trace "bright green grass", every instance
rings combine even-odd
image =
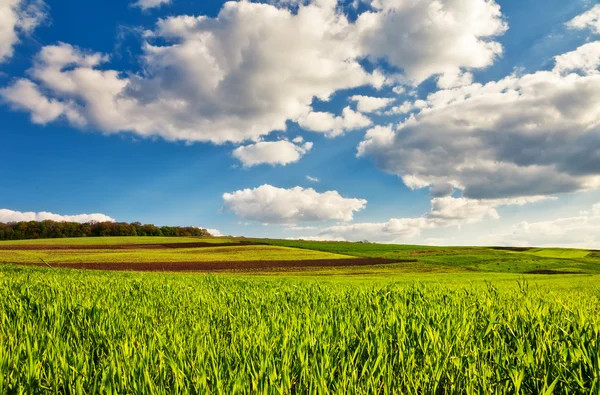
[[[534,277],[525,282],[520,276],[505,274],[454,274],[410,275],[360,282],[346,282],[340,275],[324,279],[279,277],[260,278],[237,275],[206,276],[84,271],[0,266],[0,393],[200,393],[233,394],[247,393],[316,394],[417,394],[453,393],[596,394],[600,392],[600,292],[598,276]]]
[[[274,245],[285,246],[315,250],[362,257],[373,257],[402,260],[407,259],[416,259],[420,265],[438,265],[492,272],[524,273],[541,270],[550,270],[566,272],[600,273],[600,255],[583,250],[555,249],[537,249],[521,252],[507,251],[481,247],[440,247],[340,242],[324,242],[293,240],[280,240],[266,239],[259,241]]]
[[[203,262],[226,261],[257,261],[282,260],[286,261],[297,260],[338,259],[353,257],[324,252],[283,247],[260,245],[248,245],[250,246],[189,248],[172,249],[119,250],[0,250],[0,262],[7,263],[39,263],[43,260],[50,264],[71,263],[103,263],[108,262],[112,263],[135,262]]]
[[[578,258],[584,258],[590,254],[589,250],[572,249],[550,248],[537,248],[518,253],[520,254],[535,255],[537,256],[551,258],[561,258],[565,259]]]
[[[113,244],[117,245],[126,244],[158,244],[181,243],[196,243],[200,242],[215,243],[237,243],[241,239],[221,237],[169,237],[147,236],[121,236],[117,237],[88,237],[66,238],[40,239],[18,240],[6,240],[0,241],[0,245],[109,245]]]

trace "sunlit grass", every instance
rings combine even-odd
[[[0,250],[0,262],[9,263],[40,263],[42,260],[50,264],[71,263],[100,263],[149,262],[212,262],[229,261],[233,262],[246,261],[282,261],[305,260],[336,259],[353,258],[348,256],[324,252],[284,247],[256,245],[248,246],[188,248],[172,249],[120,250],[116,249],[110,250]]]
[[[600,315],[598,276],[575,276],[525,280],[520,276],[505,274],[441,274],[401,276],[401,283],[391,277],[362,282],[344,281],[343,275],[323,279],[286,277],[259,278],[237,275],[217,276],[95,272],[2,266],[0,272],[0,393],[283,393],[373,394],[378,393],[532,393],[600,393]]]

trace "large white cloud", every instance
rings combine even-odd
[[[302,2],[277,2],[273,5],[245,1],[225,3],[217,17],[174,16],[159,20],[155,28],[145,34],[141,72],[128,74],[107,68],[107,56],[78,49],[66,44],[45,47],[38,56],[27,80],[19,80],[2,92],[2,96],[15,107],[30,112],[35,123],[47,123],[62,117],[76,127],[96,129],[105,133],[132,132],[142,136],[160,136],[168,140],[207,141],[218,143],[256,140],[274,130],[285,130],[287,121],[302,121],[308,128],[334,135],[366,122],[348,111],[340,117],[309,114],[314,99],[328,100],[336,91],[368,85],[380,88],[386,79],[379,70],[367,73],[360,63],[366,58],[376,60],[382,58],[405,70],[408,78],[418,81],[438,73],[454,73],[458,70],[485,67],[501,52],[500,45],[489,40],[505,28],[498,6],[492,0],[463,0],[404,2],[375,1],[372,9],[351,22],[334,0],[316,0],[307,5]]]
[[[102,55],[83,51],[66,44],[44,47],[30,72],[39,101],[56,102],[65,108],[60,114],[76,126],[97,128],[106,133],[131,131],[143,136],[159,135],[169,140],[208,141],[217,143],[255,139],[274,130],[286,130],[286,121],[297,119],[307,112],[314,97],[326,100],[337,90],[366,85],[380,85],[383,79],[379,73],[369,74],[358,63],[359,54],[347,17],[335,12],[335,7],[312,5],[302,7],[296,14],[285,8],[243,1],[226,3],[216,18],[184,16],[171,17],[159,20],[155,29],[146,33],[147,40],[143,48],[143,74],[126,75],[99,67],[107,58]],[[20,81],[2,94],[17,107],[32,112],[34,121],[49,120],[51,116],[39,114],[42,104],[21,102],[11,93],[24,83]]]
[[[600,184],[600,74],[590,68],[590,57],[584,56],[582,52],[597,50],[597,43],[590,43],[572,52],[558,57],[555,71],[541,71],[520,76],[514,75],[482,85],[477,83],[453,89],[439,91],[429,95],[424,106],[395,128],[378,126],[368,131],[364,140],[358,147],[358,156],[371,156],[379,168],[402,177],[405,184],[412,188],[447,185],[462,189],[464,197],[490,199],[556,194],[594,188]]]
[[[5,209],[0,209],[0,222],[5,223],[27,221],[39,221],[50,220],[60,222],[72,222],[87,223],[92,221],[101,222],[112,222],[116,221],[112,218],[103,214],[90,214],[68,215],[61,215],[48,212],[22,212]]]
[[[244,167],[250,167],[261,164],[280,165],[285,165],[299,161],[312,147],[313,142],[302,142],[302,140],[297,140],[297,142],[284,140],[279,141],[265,142],[260,142],[236,148],[233,152],[233,156],[239,160]]]
[[[502,54],[502,46],[492,39],[506,31],[507,25],[503,20],[499,5],[494,0],[448,0],[418,1],[374,0],[370,3],[376,10],[361,14],[356,23],[360,33],[360,38],[364,53],[372,58],[384,58],[391,64],[403,70],[406,76],[418,83],[432,75],[449,73],[456,75],[460,69],[477,69],[489,66]]]
[[[598,4],[586,12],[576,17],[567,23],[567,26],[574,29],[589,29],[596,34],[600,34],[600,4]]]
[[[245,189],[223,194],[224,208],[232,212],[239,218],[245,220],[252,220],[272,224],[294,224],[298,222],[335,220],[344,221],[351,221],[354,213],[366,207],[367,201],[363,199],[351,198],[345,198],[336,191],[328,191],[320,193],[311,188],[296,187],[289,189],[279,188],[267,184],[253,189]]]
[[[171,0],[137,0],[136,2],[132,3],[132,6],[141,8],[143,10],[151,9],[152,8],[156,8],[166,4],[170,4]]]
[[[19,41],[21,36],[31,33],[47,16],[47,6],[42,0],[2,0],[0,3],[0,63],[7,60],[13,55],[14,47]]]

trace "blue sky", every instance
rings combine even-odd
[[[338,2],[334,0],[238,2],[176,0],[94,1],[9,0],[0,9],[14,25],[0,36],[0,148],[0,221],[48,217],[49,213],[75,220],[107,218],[119,221],[202,226],[235,235],[438,244],[514,244],[600,247],[600,169],[600,6],[596,1],[430,0],[407,2],[384,0]]]

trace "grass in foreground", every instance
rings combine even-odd
[[[527,282],[512,274],[478,274],[467,284],[462,274],[430,275],[424,283],[418,275],[403,276],[401,281],[351,283],[332,281],[298,280],[284,277],[269,279],[229,276],[167,275],[132,273],[111,273],[4,266],[0,268],[0,393],[189,393],[326,393],[349,394],[393,393],[598,393],[600,389],[600,290],[596,276],[546,277],[541,283]]]

